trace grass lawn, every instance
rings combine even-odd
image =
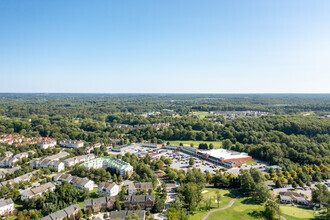
[[[246,165],[257,164],[257,162],[252,160],[253,161],[248,161],[244,163],[248,164]]]
[[[213,209],[217,209],[218,208],[218,204],[215,202],[216,198],[215,199],[216,195],[215,192],[218,191],[220,191],[222,198],[219,205],[220,208],[223,207],[227,206],[232,199],[236,197],[237,191],[233,190],[222,189],[210,188],[203,188],[202,192],[207,190],[208,192],[203,193],[203,198],[212,197],[213,197],[211,207],[211,209],[206,211],[207,210],[204,210],[205,205],[202,201],[201,204],[201,210],[193,212],[194,213],[189,215],[189,220],[199,220],[203,218],[206,214],[208,212]]]
[[[214,148],[221,148],[222,146],[222,142],[220,141],[199,141],[187,140],[183,141],[179,140],[170,141],[172,140],[167,140],[163,142],[166,142],[164,143],[170,142],[170,144],[175,145],[179,145],[181,143],[186,144],[190,146],[191,143],[193,143],[195,148],[198,148],[198,146],[200,143],[204,143],[211,144],[211,142],[214,146]]]
[[[304,220],[313,219],[314,217],[314,211],[311,209],[305,209],[292,206],[288,205],[280,205],[281,215],[287,219],[288,220]]]
[[[195,115],[202,119],[206,117],[206,116],[210,116],[212,115],[207,112],[193,112],[192,115]]]
[[[244,198],[237,199],[234,204],[230,208],[212,213],[208,218],[208,220],[216,220],[220,219],[233,220],[237,220],[241,219],[246,220],[258,219],[257,217],[259,212],[264,210],[264,209],[263,205],[259,203],[255,203],[253,199],[248,197],[244,197]]]

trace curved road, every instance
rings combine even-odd
[[[236,199],[231,200],[229,204],[226,206],[225,207],[213,210],[207,213],[206,216],[201,220],[206,220],[209,216],[211,214],[214,212],[226,209],[231,207],[236,200],[238,198],[234,198]]]

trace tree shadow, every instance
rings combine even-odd
[[[260,202],[251,197],[245,199],[240,203],[244,204],[253,205],[260,205]]]
[[[263,211],[254,211],[249,213],[248,214],[248,215],[256,219],[264,219],[264,215]]]

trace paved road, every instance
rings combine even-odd
[[[214,212],[226,209],[231,207],[236,200],[236,198],[232,200],[231,200],[229,204],[225,207],[218,209],[213,210],[207,213],[207,215],[201,220],[206,220],[209,216],[211,214]]]

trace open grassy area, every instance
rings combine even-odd
[[[219,189],[213,188],[203,188],[202,192],[207,190],[208,192],[203,193],[203,198],[212,197],[213,197],[212,200],[211,209],[206,211],[204,207],[205,207],[205,205],[202,201],[201,206],[201,210],[195,212],[189,216],[189,220],[199,220],[203,218],[207,213],[208,212],[214,209],[216,209],[218,208],[218,204],[215,202],[216,198],[216,191],[220,191],[222,198],[219,205],[220,205],[220,208],[223,207],[227,206],[232,199],[235,198],[235,197],[237,193],[235,190]]]
[[[261,203],[255,203],[253,199],[248,197],[244,197],[244,198],[237,199],[234,204],[230,208],[212,213],[209,217],[208,220],[215,220],[219,219],[234,220],[242,219],[247,220],[257,219],[258,215],[260,215],[260,211],[264,211],[262,210],[264,209]]]
[[[192,115],[195,115],[202,119],[203,118],[207,117],[205,116],[210,116],[212,115],[207,112],[193,112]]]
[[[311,209],[305,209],[292,206],[288,205],[281,205],[280,209],[281,211],[281,215],[287,219],[288,220],[304,220],[313,219],[314,217],[314,211]]]
[[[179,140],[166,140],[165,143],[170,142],[170,144],[175,145],[179,145],[180,143],[189,145],[189,147],[191,143],[193,143],[195,148],[198,148],[198,146],[200,143],[204,143],[211,144],[211,142],[214,146],[214,148],[222,148],[222,142],[220,141],[199,141],[187,140],[183,141]]]
[[[248,164],[246,165],[257,164],[257,162],[252,160],[253,161],[248,161],[244,163]]]

